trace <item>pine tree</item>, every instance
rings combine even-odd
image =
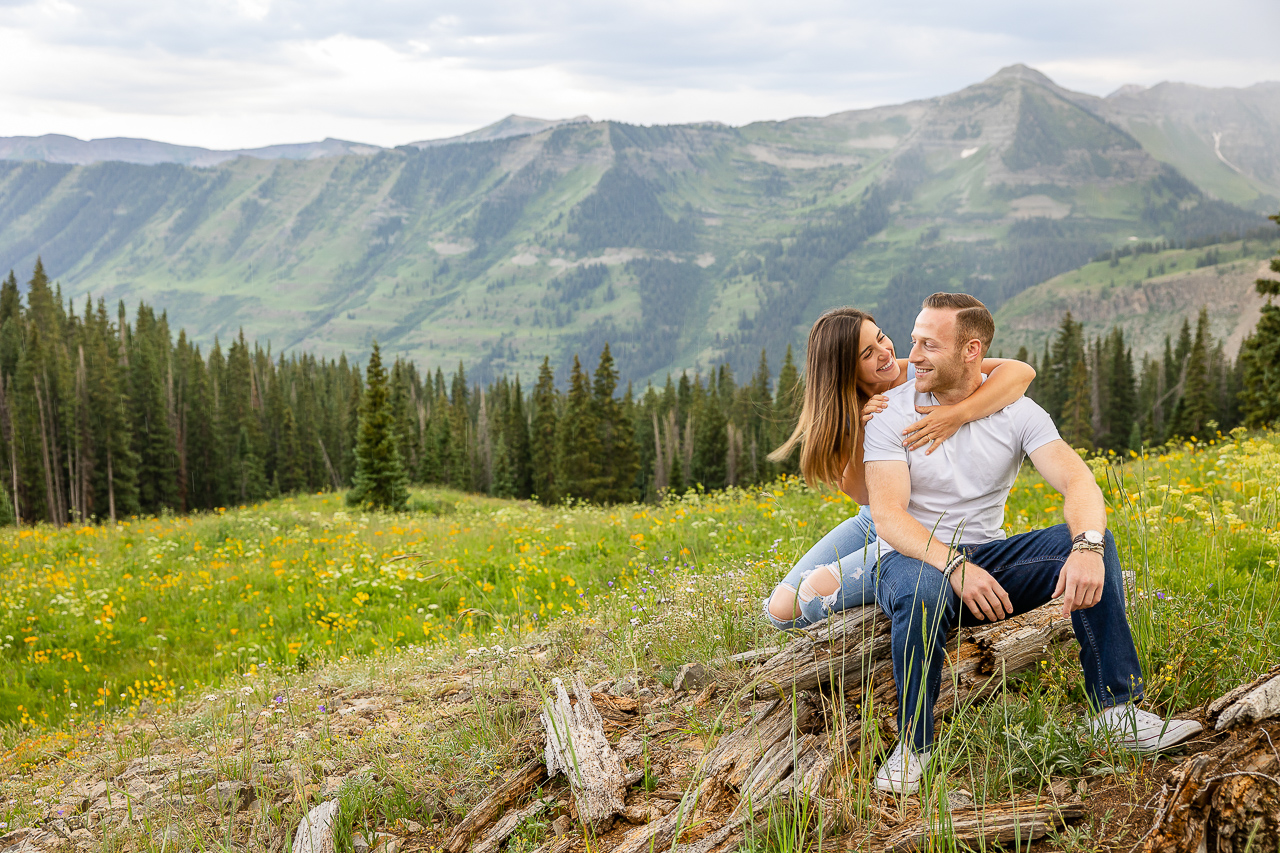
[[[255,410],[256,385],[251,354],[242,331],[228,350],[225,373],[225,386],[220,397],[223,408],[221,423],[224,431],[223,445],[228,463],[229,483],[228,500],[233,503],[246,504],[261,500],[266,496],[269,483],[266,472],[260,423]]]
[[[276,474],[276,479],[279,491],[284,494],[291,494],[304,490],[307,485],[302,465],[302,455],[295,418],[291,407],[286,406],[283,410]]]
[[[563,496],[578,498],[589,501],[598,501],[602,490],[600,429],[591,388],[576,354],[571,368],[570,383],[563,415],[558,421],[555,436],[555,474],[556,482]]]
[[[0,527],[4,527],[13,526],[16,522],[16,517],[14,513],[14,504],[8,490],[3,483],[0,483]]]
[[[1103,416],[1103,430],[1100,440],[1101,448],[1118,452],[1129,449],[1134,426],[1134,411],[1136,395],[1132,366],[1131,355],[1126,349],[1122,330],[1116,326],[1108,337],[1103,350],[1103,359],[1109,366]]]
[[[556,437],[558,426],[557,403],[554,379],[548,358],[543,359],[533,397],[533,411],[530,439],[531,480],[533,493],[544,504],[557,504],[562,494],[556,475]]]
[[[1210,422],[1216,419],[1215,390],[1210,385],[1209,325],[1207,309],[1202,308],[1198,319],[1194,340],[1190,347],[1185,361],[1183,394],[1176,407],[1172,421],[1172,433],[1181,437],[1204,436]]]
[[[803,382],[795,365],[790,345],[788,345],[778,379],[772,419],[774,429],[769,441],[769,450],[781,445],[794,428],[798,420],[803,401],[804,391]],[[799,453],[792,453],[789,458],[776,463],[780,473],[795,475],[799,473]]]
[[[607,342],[603,349],[594,378],[592,398],[593,415],[597,423],[600,453],[600,479],[598,488],[594,489],[598,500],[609,503],[628,502],[635,499],[634,481],[640,464],[634,443],[633,426],[614,396],[618,378]]]
[[[532,463],[528,420],[525,413],[521,384],[517,376],[506,413],[504,436],[511,475],[513,496],[522,499],[527,499],[533,494],[532,475]]]
[[[1092,449],[1093,445],[1091,390],[1090,375],[1084,358],[1076,361],[1068,386],[1069,396],[1065,403],[1060,422],[1062,426],[1062,436],[1072,447]]]
[[[409,366],[397,358],[391,373],[391,406],[396,430],[398,446],[405,469],[410,472],[416,471],[419,464],[419,440],[417,414],[412,395],[412,379]]]
[[[469,396],[464,367],[461,361],[451,383],[451,394],[449,427],[451,432],[449,444],[450,454],[446,464],[448,485],[460,490],[468,490],[472,488],[473,477],[471,451],[472,446],[471,421],[469,415]]]
[[[494,459],[493,464],[492,482],[490,492],[494,497],[509,498],[517,497],[512,473],[510,455],[503,432],[498,431],[493,446]]]
[[[375,340],[366,370],[365,390],[360,409],[355,455],[355,471],[353,487],[346,497],[349,505],[400,511],[405,508],[408,498],[407,480],[399,453],[395,424],[390,404],[387,373],[383,367],[377,342]]]
[[[726,468],[728,448],[727,424],[722,406],[718,405],[715,396],[708,395],[695,418],[694,443],[691,470],[693,480],[709,490],[725,488],[726,483]]]
[[[1280,422],[1280,308],[1273,303],[1273,298],[1280,295],[1280,280],[1261,278],[1255,284],[1258,293],[1266,297],[1257,326],[1242,345],[1238,361],[1241,389],[1238,394],[1241,421],[1247,427],[1258,428]],[[1270,270],[1280,274],[1280,255],[1271,259]],[[1269,218],[1280,223],[1280,214]]]
[[[1066,409],[1068,402],[1076,392],[1074,385],[1077,364],[1086,360],[1082,325],[1074,320],[1069,310],[1064,316],[1054,340],[1051,353],[1047,353],[1043,374],[1046,378],[1043,408],[1059,423],[1067,417]]]

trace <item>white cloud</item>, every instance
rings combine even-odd
[[[0,0],[0,135],[140,136],[213,147],[242,147],[333,136],[388,145],[463,132],[512,113],[557,117],[579,114],[649,124],[714,119],[734,124],[896,102],[954,91],[1016,61],[1034,65],[1068,87],[1103,94],[1124,83],[1179,79],[1206,85],[1243,85],[1280,76],[1270,39],[1280,28],[1280,5],[1270,0],[1218,0],[1213,15],[1152,0],[1059,0],[1029,6],[1021,0],[975,0],[967,4],[929,0],[898,4],[820,0],[787,4],[757,0],[642,0],[626,3],[555,0],[534,5],[485,0],[363,0]]]

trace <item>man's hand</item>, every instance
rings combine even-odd
[[[965,603],[976,618],[981,621],[989,620],[994,621],[1002,619],[1011,614],[1013,609],[1007,593],[995,579],[985,570],[971,562],[967,561],[952,571],[949,579],[952,587]]]
[[[1104,586],[1105,568],[1102,555],[1088,550],[1078,550],[1072,552],[1064,562],[1053,597],[1064,596],[1063,607],[1063,616],[1068,616],[1075,610],[1091,608],[1100,600]]]

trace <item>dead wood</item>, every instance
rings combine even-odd
[[[545,759],[548,776],[562,771],[569,780],[579,818],[587,824],[597,829],[625,808],[626,775],[621,763],[605,735],[603,719],[584,683],[576,674],[571,682],[577,702],[571,702],[568,692],[559,678],[552,681],[557,695],[547,698],[541,717],[546,737]]]
[[[471,853],[496,853],[502,843],[513,834],[525,820],[547,807],[552,801],[545,798],[541,798],[520,809],[510,809],[495,823],[485,832],[484,836],[471,847]]]
[[[479,803],[455,828],[443,845],[445,853],[459,853],[468,847],[472,839],[484,831],[500,817],[506,809],[524,797],[547,777],[547,768],[543,758],[539,756],[527,762],[511,774],[505,783]]]
[[[748,720],[722,739],[704,758],[695,795],[685,797],[678,808],[661,819],[631,831],[612,853],[643,853],[651,849],[666,849],[678,841],[679,827],[708,821],[727,812],[733,817],[717,830],[692,842],[677,844],[676,850],[691,853],[721,853],[742,841],[748,817],[784,795],[820,795],[847,745],[861,743],[861,717],[853,710],[858,703],[870,701],[877,712],[877,722],[888,737],[896,736],[896,695],[889,652],[889,622],[873,606],[848,611],[806,630],[801,637],[766,662],[744,692],[759,697]],[[1049,646],[1070,634],[1070,621],[1059,617],[1056,602],[1020,616],[978,628],[964,629],[958,647],[953,633],[947,673],[935,712],[939,717],[999,690],[1005,676],[1025,669],[1042,659]],[[833,749],[830,730],[836,720],[832,700],[811,691],[819,686],[847,692],[841,703],[847,718],[839,732],[838,747]],[[1011,816],[1009,826],[1031,825],[1030,812]],[[982,824],[1005,832],[999,822]]]
[[[1280,667],[1276,667],[1266,674],[1246,685],[1238,687],[1211,703],[1207,709],[1211,718],[1216,717],[1215,730],[1222,731],[1235,726],[1252,724],[1280,717]]]
[[[875,605],[851,609],[802,631],[802,636],[765,663],[755,678],[754,692],[757,697],[777,696],[830,684],[842,686],[861,682],[890,656],[890,622]],[[948,640],[950,672],[944,674],[938,706],[943,709],[989,694],[999,688],[1001,674],[1019,671],[1041,659],[1050,645],[1064,639],[1071,631],[1070,620],[1060,617],[1057,602],[1051,602],[1035,610],[1000,622],[952,631]]]
[[[1157,808],[1157,815],[1144,841],[1143,853],[1244,853],[1276,853],[1280,831],[1280,725],[1273,723],[1259,728],[1243,739],[1229,741],[1218,749],[1192,758],[1171,774],[1166,783]]]
[[[810,689],[842,679],[856,683],[874,660],[886,654],[889,646],[889,622],[874,604],[845,611],[799,632],[800,636],[764,663],[755,677],[755,695],[759,698],[784,696],[795,690]]]
[[[1216,699],[1212,700],[1206,707],[1206,713],[1211,720],[1217,718],[1227,707],[1243,697],[1254,689],[1270,680],[1275,676],[1280,674],[1280,665],[1278,665],[1250,682],[1239,685]]]
[[[338,800],[330,800],[315,806],[301,819],[295,835],[291,853],[334,853],[335,847],[332,824],[338,812],[339,804]]]
[[[941,837],[964,843],[978,843],[979,847],[1018,840],[1023,842],[1042,837],[1051,829],[1064,825],[1066,821],[1083,816],[1084,810],[1082,806],[1034,807],[1007,804],[1003,805],[988,805],[981,808],[958,810],[950,814],[949,826],[935,822],[918,821],[895,833],[884,842],[884,849],[903,853],[930,848],[930,840]]]

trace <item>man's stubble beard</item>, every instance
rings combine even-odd
[[[931,360],[932,372],[924,377],[918,377],[916,385],[917,391],[934,394],[945,393],[962,387],[965,375],[964,364],[959,352],[948,358]]]

